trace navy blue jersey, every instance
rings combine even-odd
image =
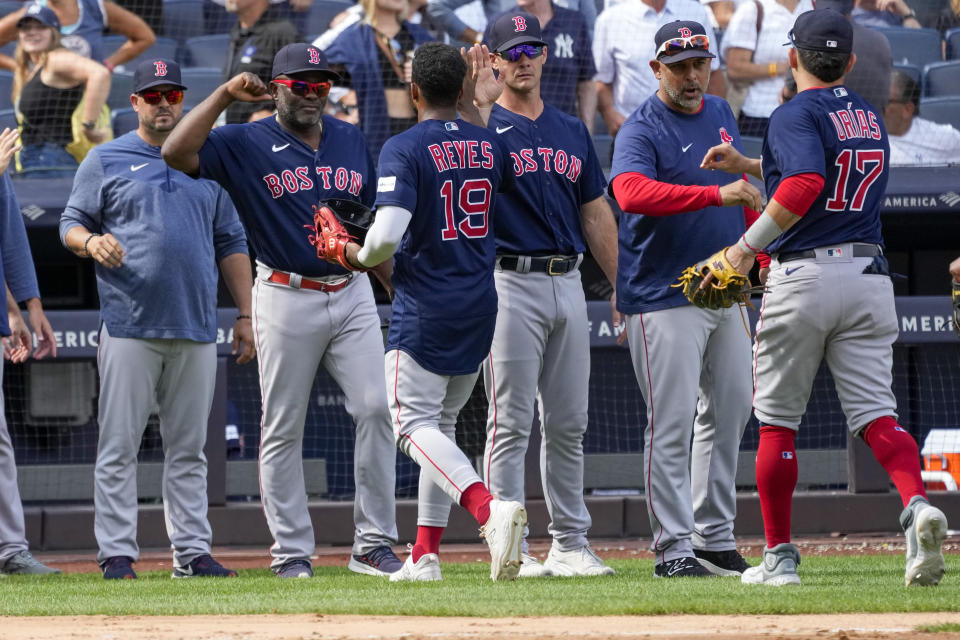
[[[498,253],[528,255],[575,254],[585,252],[580,212],[581,206],[603,196],[606,183],[591,137],[581,121],[545,103],[543,113],[535,121],[495,104],[488,123],[511,158],[515,188],[498,198],[495,209],[494,226]]]
[[[199,175],[219,182],[230,194],[247,233],[249,245],[258,260],[269,267],[310,277],[347,273],[342,267],[318,259],[315,248],[308,243],[306,225],[313,226],[313,205],[326,198],[342,198],[360,201],[369,206],[373,206],[375,168],[362,135],[356,127],[328,116],[323,116],[323,135],[317,151],[281,127],[273,117],[249,123],[229,125],[212,130],[199,153],[200,162]]]
[[[889,174],[889,143],[882,118],[869,103],[843,86],[805,90],[773,112],[763,144],[762,167],[767,195],[772,196],[783,179],[797,174],[815,173],[825,177],[823,190],[802,219],[766,248],[771,253],[803,250],[822,246],[851,242],[882,244],[880,210]]]
[[[497,297],[494,283],[495,245],[490,216],[500,185],[511,178],[507,158],[492,132],[461,121],[427,120],[388,140],[380,153],[376,206],[394,205],[412,212],[412,219],[395,255],[393,278],[395,293],[386,349],[402,349],[428,370],[441,375],[474,374],[489,351],[494,331],[497,309]]]
[[[641,313],[676,307],[689,304],[681,289],[671,287],[684,268],[707,257],[723,247],[736,243],[745,228],[743,207],[710,207],[668,216],[648,216],[636,211],[620,215],[617,290],[617,308],[623,313]],[[693,115],[670,109],[655,93],[645,101],[625,122],[617,136],[610,181],[622,173],[639,173],[651,179],[675,185],[725,185],[738,180],[740,176],[700,168],[700,163],[709,148],[722,142],[730,142],[737,150],[742,148],[736,122],[727,102],[711,95],[705,95],[702,109]]]
[[[548,45],[548,54],[543,70],[540,86],[541,96],[544,101],[570,115],[577,116],[577,89],[580,81],[592,81],[596,71],[592,50],[590,32],[584,15],[579,10],[563,8],[553,3],[554,15],[548,23],[542,26],[542,39]],[[483,42],[489,46],[491,28],[498,18],[507,13],[513,13],[522,10],[516,5],[506,11],[496,14],[488,20]]]

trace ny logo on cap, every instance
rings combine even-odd
[[[680,27],[678,30],[680,36],[684,38],[688,38],[692,36],[692,31],[687,27]]]
[[[40,13],[42,7],[38,4],[34,4],[29,7],[27,11],[27,15],[35,15]]]
[[[733,144],[733,139],[723,126],[719,130],[721,139],[724,143]]]
[[[836,48],[838,45],[837,41],[833,40],[827,40],[826,42],[826,46],[830,48]]]
[[[309,64],[320,64],[319,50],[312,48],[308,48],[309,60]]]
[[[167,66],[164,61],[158,60],[153,63],[155,67],[155,77],[163,77],[167,75]]]
[[[523,16],[517,16],[513,18],[515,28],[515,32],[520,32],[525,31],[527,27],[525,19]]]

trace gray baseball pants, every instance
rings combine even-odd
[[[28,550],[29,546],[25,534],[25,518],[17,482],[17,472],[12,441],[9,432],[4,410],[5,404],[2,388],[0,385],[0,566],[17,553]],[[0,380],[1,382],[4,363],[0,356]]]
[[[686,305],[669,309],[627,316],[628,342],[636,375],[647,410],[648,423],[644,433],[644,453],[646,498],[657,564],[693,555],[693,548],[716,551],[736,549],[732,526],[736,512],[735,478],[740,440],[750,413],[752,388],[750,338],[739,307],[713,311]]]

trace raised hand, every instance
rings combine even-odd
[[[719,188],[723,206],[745,206],[757,211],[763,211],[762,197],[758,189],[745,180],[742,179]]]
[[[265,84],[255,74],[248,72],[243,72],[231,78],[226,84],[226,89],[230,96],[237,100],[247,102],[258,102],[272,99]]]
[[[6,128],[0,134],[0,174],[6,171],[10,161],[13,157],[15,153],[21,149],[18,130]]]

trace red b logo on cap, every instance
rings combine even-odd
[[[527,27],[524,16],[517,16],[513,18],[515,26],[515,31],[520,32],[525,31]]]
[[[720,127],[719,131],[721,139],[724,143],[733,143],[734,140],[732,136],[726,131],[725,127]]]
[[[692,33],[690,29],[686,27],[679,27],[678,31],[681,37],[686,38],[692,37]]]
[[[155,77],[162,77],[167,75],[167,66],[162,60],[154,61],[155,71]]]
[[[319,52],[317,49],[309,48],[308,50],[309,56],[309,60],[310,64],[320,64]]]

